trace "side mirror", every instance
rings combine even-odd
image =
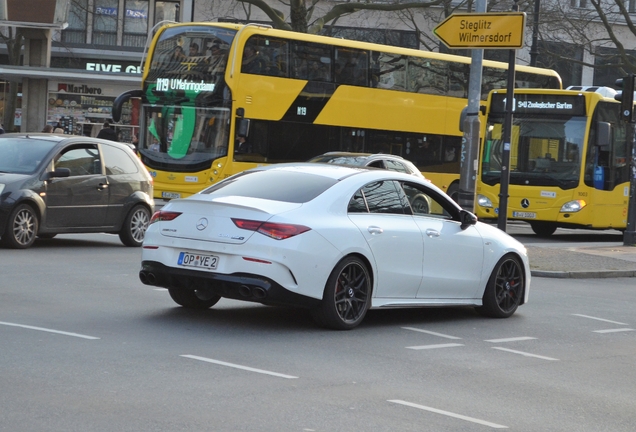
[[[596,145],[603,151],[610,151],[610,146],[612,139],[612,125],[608,122],[603,122],[599,121],[597,124]]]
[[[462,209],[461,211],[460,209],[460,214],[461,230],[465,229],[470,226],[476,224],[478,219],[477,216],[470,212],[466,210]]]
[[[246,137],[250,136],[249,135],[250,121],[251,120],[243,118],[239,120],[237,127],[237,135],[242,135]]]
[[[53,171],[52,171],[45,173],[44,178],[45,181],[54,178],[58,178],[69,177],[70,175],[70,169],[66,168],[58,168]]]

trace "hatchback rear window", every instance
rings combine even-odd
[[[330,178],[308,173],[283,171],[247,171],[230,178],[206,189],[200,193],[218,196],[240,196],[294,203],[304,203],[310,201],[337,183],[337,179]]]

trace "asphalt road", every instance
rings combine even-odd
[[[176,306],[165,291],[142,285],[137,278],[140,250],[123,247],[115,235],[69,235],[38,243],[27,251],[0,250],[0,431],[481,431],[502,428],[518,431],[633,431],[636,403],[634,359],[636,355],[636,294],[633,279],[574,280],[534,278],[529,303],[507,320],[484,319],[467,308],[371,311],[360,327],[347,333],[318,329],[304,311],[222,300],[211,310],[193,313]]]

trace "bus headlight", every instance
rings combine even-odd
[[[491,208],[493,207],[492,203],[490,199],[482,195],[477,195],[477,204],[482,207]]]
[[[572,213],[577,212],[581,210],[587,205],[585,201],[583,200],[573,200],[575,201],[570,201],[566,203],[561,207],[560,212],[563,213]]]

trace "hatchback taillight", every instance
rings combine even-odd
[[[177,212],[165,211],[159,210],[161,211],[156,211],[151,218],[150,223],[151,224],[156,222],[165,221],[169,221],[173,220],[183,213],[179,212]]]
[[[310,230],[311,228],[305,226],[292,224],[274,223],[250,220],[238,219],[232,218],[232,220],[237,227],[248,230],[257,232],[277,240],[287,239]]]

